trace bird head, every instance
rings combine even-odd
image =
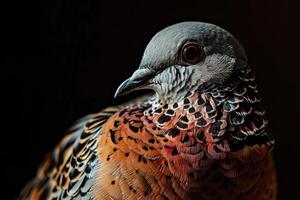
[[[247,65],[247,58],[243,48],[237,40],[227,31],[215,25],[201,22],[182,22],[165,28],[157,33],[149,42],[144,52],[139,68],[133,73],[131,77],[124,81],[117,90],[115,96],[127,94],[134,90],[147,89],[151,89],[155,91],[159,99],[167,103],[171,103],[181,100],[188,92],[192,92],[208,86],[217,85],[221,85],[230,81],[233,75],[240,70],[244,69]]]

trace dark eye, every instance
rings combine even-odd
[[[182,57],[183,61],[189,64],[195,64],[199,63],[202,59],[204,55],[204,52],[203,52],[201,47],[197,43],[189,42],[184,45],[182,49]]]

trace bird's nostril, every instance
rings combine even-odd
[[[155,74],[154,72],[148,69],[140,69],[136,70],[130,78],[131,81],[139,82],[148,80],[154,76]]]

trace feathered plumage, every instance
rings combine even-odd
[[[152,88],[156,93],[117,107],[111,107],[96,114],[85,117],[69,130],[65,138],[46,159],[40,168],[35,179],[25,187],[20,197],[24,199],[205,199],[210,200],[261,199],[267,200],[276,199],[276,177],[271,152],[275,141],[267,128],[267,121],[264,109],[261,106],[254,74],[248,64],[244,51],[235,38],[225,30],[214,25],[196,22],[186,22],[168,27],[157,34],[150,42],[146,49],[139,69],[119,87],[116,96],[128,93],[134,89]]]

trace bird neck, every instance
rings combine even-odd
[[[166,103],[156,98],[154,98],[148,102],[149,106],[144,112],[142,119],[143,123],[147,131],[151,133],[160,144],[161,148],[160,153],[167,159],[169,168],[174,175],[184,179],[188,179],[185,175],[193,171],[212,166],[215,160],[219,160],[234,159],[242,161],[249,160],[261,160],[272,148],[274,143],[274,139],[267,129],[267,120],[265,116],[265,112],[261,107],[254,75],[248,67],[235,80],[224,86],[216,87],[212,89],[208,87],[199,89],[194,92],[190,92],[182,99],[173,103]]]
[[[257,90],[251,72],[247,71],[245,76],[240,77],[240,81],[235,87],[221,88],[204,92],[197,91],[189,94],[183,99],[172,104],[164,103],[155,98],[142,103],[131,105],[118,112],[108,120],[102,130],[103,134],[99,137],[99,154],[103,162],[101,166],[106,173],[100,175],[100,184],[106,185],[105,175],[120,173],[120,177],[143,176],[148,180],[153,179],[153,186],[157,185],[154,181],[166,177],[168,183],[170,177],[178,182],[181,188],[189,190],[201,187],[206,174],[213,171],[224,178],[237,175],[241,166],[246,174],[253,166],[258,167],[263,163],[274,143],[272,136],[266,129],[267,123],[264,112],[259,105],[260,100],[257,94]],[[242,176],[234,180],[245,180]],[[215,186],[213,179],[210,185]],[[159,170],[156,174],[150,173]],[[132,169],[137,169],[133,174]]]

